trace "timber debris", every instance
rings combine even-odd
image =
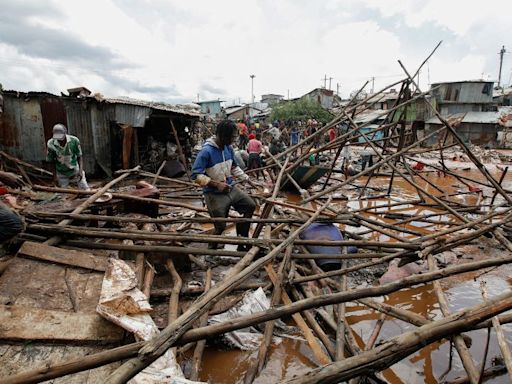
[[[360,91],[340,109],[334,119],[280,152],[266,156],[266,163],[246,172],[253,177],[264,177],[245,189],[259,205],[253,219],[232,212],[227,218],[210,218],[199,187],[190,179],[190,166],[173,125],[170,134],[176,136],[178,155],[186,170],[180,179],[160,176],[165,160],[154,174],[138,167],[117,171],[111,181],[93,181],[91,191],[50,187],[47,171],[0,151],[3,170],[15,170],[23,179],[23,188],[5,188],[25,222],[26,229],[10,244],[0,266],[0,339],[19,356],[13,365],[4,360],[0,371],[1,383],[35,383],[62,377],[80,383],[86,370],[94,381],[112,384],[147,380],[206,381],[200,372],[205,349],[214,344],[253,350],[250,368],[244,372],[244,384],[258,380],[271,357],[271,346],[287,340],[299,340],[309,349],[310,366],[299,374],[282,378],[286,383],[388,382],[389,375],[399,375],[397,363],[434,342],[448,341],[460,357],[465,372],[451,372],[452,363],[437,381],[478,383],[494,374],[512,374],[511,356],[502,325],[511,321],[512,289],[491,293],[482,284],[482,300],[452,311],[442,282],[467,273],[482,282],[492,280],[492,272],[512,263],[512,190],[499,152],[468,145],[456,129],[456,122],[440,115],[414,81],[421,66],[413,74],[400,62],[405,78],[365,98]],[[440,313],[433,319],[382,299],[401,290],[431,284]],[[494,327],[503,361],[495,367],[474,358],[467,331]],[[435,130],[421,134],[404,120],[408,109],[420,102],[441,122]],[[378,97],[397,85],[400,89],[394,106],[363,120]],[[372,316],[373,324],[366,334],[359,334],[350,319],[353,308]],[[407,330],[385,338],[380,336],[389,318],[407,324]],[[29,341],[41,346],[40,356],[33,365],[28,364],[30,351],[22,346]],[[252,223],[250,237],[233,236],[236,223]],[[49,341],[61,343],[74,352],[64,356]],[[214,234],[214,222],[228,224],[223,235]],[[317,180],[305,189],[304,171]],[[479,246],[486,249],[485,257],[475,257]],[[333,127],[337,136],[323,140]],[[221,245],[217,250],[208,248],[209,242]]]

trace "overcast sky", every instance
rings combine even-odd
[[[444,42],[419,75],[422,88],[435,81],[476,79],[480,78],[498,80],[499,51],[503,45],[512,52],[512,0],[453,0],[261,0],[257,1],[189,0],[114,0],[95,1],[0,0],[0,81],[6,89],[25,91],[45,91],[57,94],[69,88],[83,85],[108,97],[123,96],[176,103],[219,98],[228,102],[251,101],[251,74],[255,74],[254,91],[257,101],[265,92],[297,97],[323,84],[323,76],[332,77],[331,86],[334,91],[340,83],[340,96],[346,97],[366,81],[375,78],[375,90],[403,77],[398,58],[413,72],[440,40]],[[507,53],[504,60],[502,82],[509,84],[512,76],[512,55]]]

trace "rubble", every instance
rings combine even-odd
[[[454,142],[446,148],[442,141],[431,147],[423,146],[430,136],[414,137],[410,126],[392,118],[396,110],[425,97],[407,71],[393,106],[357,121],[368,100],[354,96],[332,121],[276,155],[268,155],[264,167],[246,172],[251,176],[261,170],[266,181],[243,187],[260,204],[254,219],[231,213],[228,218],[210,218],[198,186],[189,180],[186,171],[174,179],[160,174],[170,154],[188,171],[183,151],[148,139],[150,167],[119,170],[112,180],[97,180],[91,192],[50,187],[45,171],[2,152],[5,165],[22,168],[23,188],[4,187],[8,202],[23,215],[27,229],[8,246],[0,286],[10,287],[0,295],[3,324],[20,322],[19,327],[0,327],[0,338],[7,343],[51,339],[71,344],[91,340],[104,342],[94,353],[55,358],[50,353],[23,365],[4,360],[0,373],[3,383],[39,382],[63,377],[71,382],[83,382],[79,372],[101,369],[101,382],[196,382],[209,379],[200,375],[203,352],[208,341],[223,334],[230,348],[255,351],[243,380],[249,383],[261,376],[270,357],[269,349],[288,337],[300,340],[313,367],[304,365],[302,374],[280,377],[290,383],[337,382],[361,377],[370,382],[384,381],[382,371],[393,368],[393,375],[400,376],[396,364],[426,345],[451,339],[464,365],[449,375],[467,375],[472,382],[478,382],[478,370],[465,341],[464,332],[491,326],[497,329],[512,318],[506,311],[512,308],[512,292],[502,292],[450,312],[445,285],[469,273],[485,281],[495,269],[506,268],[512,261],[512,197],[506,167],[502,152],[465,143],[450,122],[433,109],[442,126],[430,135],[449,135]],[[438,305],[435,319],[402,306],[389,304],[383,299],[417,286],[429,288]],[[409,329],[378,339],[386,319],[398,319]],[[353,316],[375,316],[370,331],[361,336],[354,331]],[[251,238],[232,236],[235,223],[252,222]],[[305,236],[314,226],[334,229],[336,234],[320,232],[312,238]],[[216,220],[229,224],[223,235],[211,235]],[[321,140],[331,127],[343,127],[334,140]],[[66,334],[59,335],[49,317],[65,322]],[[311,155],[319,155],[320,165],[307,165]],[[121,328],[135,334],[121,340]],[[206,248],[212,242],[223,245],[219,250]],[[340,154],[349,144],[353,155]],[[75,322],[89,332],[73,330]],[[27,320],[36,313],[42,321]],[[361,156],[371,156],[367,167]],[[293,320],[293,335],[287,324]]]

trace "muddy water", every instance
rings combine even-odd
[[[419,383],[436,384],[465,375],[465,371],[455,350],[450,354],[450,342],[442,341],[427,346],[384,371],[383,375],[391,384],[410,384]],[[482,299],[479,286],[481,280],[485,280],[491,297],[511,288],[512,280],[512,269],[506,265],[480,277],[477,273],[470,273],[446,279],[441,282],[452,312],[480,303]],[[256,379],[255,383],[274,383],[286,378],[301,374],[316,366],[310,350],[304,341],[285,339],[279,344],[272,346],[267,365],[260,376]],[[249,366],[256,363],[257,352],[223,351],[216,348],[208,348],[204,356],[201,379],[213,383],[242,383],[244,375]],[[431,284],[403,290],[381,298],[383,302],[412,311],[432,320],[443,318]],[[349,201],[338,201],[333,205],[341,207],[347,205],[352,209],[374,207],[418,198],[416,190],[403,180],[396,179],[393,185],[393,192],[389,199],[362,199],[355,193],[348,192]],[[371,334],[381,314],[352,303],[347,307],[347,319],[351,326],[356,340],[362,349]],[[377,344],[415,328],[410,324],[387,317],[377,340]],[[447,194],[455,193],[461,191],[467,192],[468,188],[453,177],[441,177],[434,173],[426,177]],[[479,368],[486,344],[487,330],[479,330],[468,333],[472,340],[470,352]],[[403,205],[392,208],[379,208],[388,212],[418,215],[441,212],[427,207]],[[447,228],[443,225],[414,221],[403,226],[426,235]],[[494,256],[500,254],[498,249],[490,249],[480,246],[466,246],[465,253],[469,258],[477,260],[484,257],[490,253]],[[489,349],[486,367],[490,366],[494,356],[501,356],[494,331],[491,331]],[[370,194],[381,194],[387,190],[389,180],[384,178],[374,178],[368,185],[378,190],[370,190]],[[471,205],[476,203],[478,197],[474,194],[461,194],[450,199]],[[367,239],[383,241],[397,241],[383,234],[372,232],[365,235]],[[507,374],[485,381],[489,383],[510,383]],[[425,182],[417,179],[417,183],[431,193],[438,195],[440,192]],[[459,222],[451,216],[441,214],[431,219],[455,223]],[[507,340],[512,346],[512,325],[504,325],[504,329]],[[394,222],[367,211],[364,216],[390,223]],[[484,181],[483,177],[475,172],[460,171],[463,175]],[[512,175],[507,177],[503,183],[505,187],[512,186]],[[403,234],[404,240],[412,239],[412,235]],[[360,231],[360,229],[351,227],[346,229]],[[484,195],[489,196],[489,192],[484,188]],[[299,198],[290,198],[295,203]]]

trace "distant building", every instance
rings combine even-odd
[[[499,122],[501,114],[498,110],[496,102],[493,98],[493,81],[473,80],[471,81],[462,81],[438,83],[432,84],[430,92],[438,112],[453,126],[464,141],[470,144],[493,148],[506,146],[502,138],[503,124]],[[425,122],[425,135],[439,128],[442,124],[439,119],[432,114]],[[444,139],[444,134],[439,137],[437,135],[428,140],[427,145],[433,145]],[[449,138],[447,144],[451,143]]]
[[[283,95],[275,94],[266,94],[261,96],[261,103],[265,103],[271,106],[279,102],[284,99],[284,96]]]
[[[85,87],[81,86],[82,87],[71,88],[67,90],[70,97],[75,97],[80,98],[87,97],[91,95],[91,91]]]
[[[316,102],[326,109],[330,109],[333,107],[334,97],[334,91],[323,88],[317,88],[302,96],[301,98],[307,98]]]
[[[211,100],[207,101],[199,101],[195,103],[201,106],[201,113],[207,115],[211,117],[220,117],[222,110],[221,103],[224,101],[218,100]]]
[[[234,121],[239,120],[245,120],[253,118],[256,115],[262,112],[262,110],[257,108],[249,104],[245,104],[247,105],[226,107],[224,111],[227,118]]]
[[[495,89],[493,93],[493,100],[497,105],[502,106],[512,106],[512,86],[508,86],[510,87]]]
[[[449,115],[457,113],[472,112],[483,112],[496,111],[496,105],[493,99],[493,81],[474,80],[476,81],[463,81],[439,83],[432,84],[431,89],[431,94],[437,105],[437,109],[441,115]]]

